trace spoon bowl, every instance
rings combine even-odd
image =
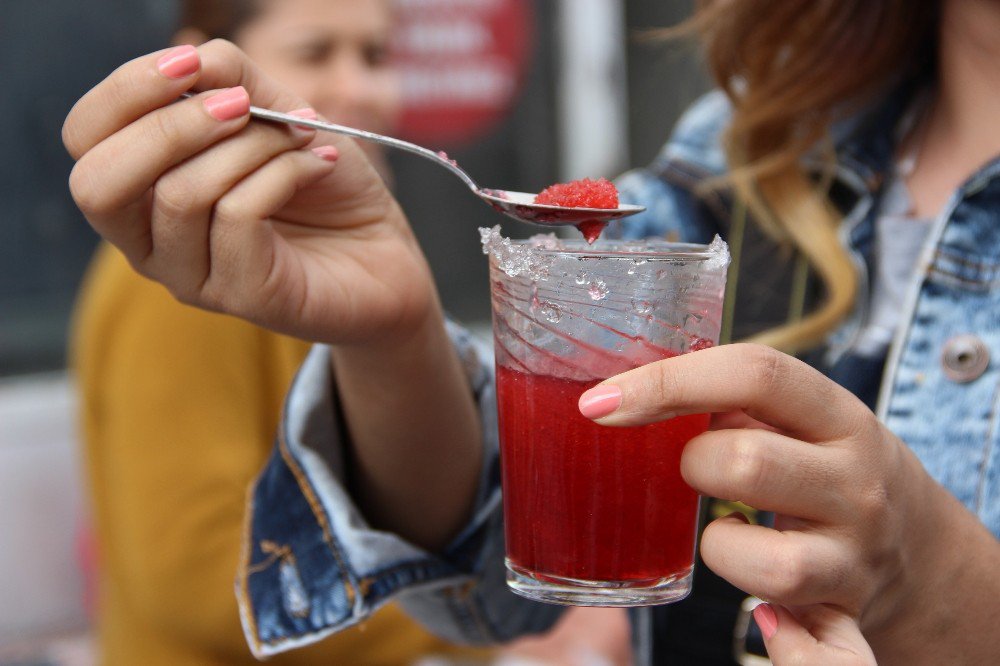
[[[644,207],[635,205],[621,204],[616,208],[610,209],[602,208],[566,207],[535,203],[535,194],[508,190],[497,190],[483,189],[478,191],[479,196],[496,210],[518,220],[541,225],[569,225],[578,226],[585,223],[605,223],[644,211]]]

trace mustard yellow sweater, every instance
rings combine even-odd
[[[135,274],[118,251],[106,245],[99,250],[85,282],[78,306],[72,349],[73,364],[82,398],[82,428],[99,557],[99,634],[103,665],[120,666],[256,664],[244,641],[233,590],[248,485],[261,468],[270,451],[284,395],[309,345],[229,317],[205,312],[177,303],[164,288]],[[373,665],[408,664],[420,655],[458,653],[418,627],[395,606],[386,607],[367,622],[314,646],[272,659],[273,664]]]

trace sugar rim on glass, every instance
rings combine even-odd
[[[545,277],[551,264],[561,258],[579,260],[624,260],[656,263],[689,261],[696,262],[707,262],[705,270],[718,270],[727,268],[731,259],[727,245],[717,234],[710,244],[682,243],[656,239],[605,241],[598,249],[581,239],[561,239],[552,234],[537,235],[527,239],[514,240],[501,235],[498,225],[491,228],[479,228],[484,253],[496,260],[498,267],[512,278],[522,274],[537,280]]]

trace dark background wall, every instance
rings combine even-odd
[[[73,295],[96,238],[74,207],[66,185],[72,164],[59,139],[62,122],[75,100],[121,62],[150,49],[149,44],[163,44],[173,21],[171,2],[113,0],[61,1],[5,0],[0,5],[0,130],[0,202],[3,218],[0,222],[0,375],[57,367],[62,363],[65,327]]]
[[[74,294],[97,239],[72,204],[66,184],[72,163],[59,142],[61,124],[75,100],[123,61],[167,44],[174,22],[174,4],[166,0],[4,0],[0,5],[0,140],[0,204],[0,376],[61,368],[64,364],[65,333]],[[489,318],[485,263],[478,246],[477,226],[497,224],[501,218],[469,194],[456,178],[413,157],[393,155],[398,197],[404,206],[432,264],[446,308],[459,319],[470,321]],[[534,65],[515,111],[494,133],[472,144],[448,150],[483,184],[535,192],[558,178],[554,84],[558,63],[550,38],[536,40]],[[628,50],[630,164],[644,164],[655,155],[680,111],[706,86],[690,49],[630,39]],[[626,0],[626,19],[630,32],[678,23],[690,10],[691,0]],[[535,2],[540,37],[552,36],[555,3],[549,0]],[[505,221],[505,232],[523,236],[535,230]]]
[[[627,48],[629,107],[629,136],[631,164],[637,166],[649,163],[665,142],[674,123],[691,102],[709,89],[709,82],[701,63],[695,43],[691,39],[670,41],[655,35],[657,28],[677,25],[689,17],[694,4],[693,0],[625,0],[626,22],[629,29]]]

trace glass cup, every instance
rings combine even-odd
[[[729,254],[721,239],[708,246],[659,242],[582,242],[543,237],[522,241],[501,240],[497,230],[483,230],[484,250],[489,256],[497,382],[508,586],[519,595],[549,603],[601,606],[638,606],[682,600],[691,590],[699,497],[680,477],[679,462],[685,442],[706,430],[710,415],[688,415],[641,427],[623,428],[600,426],[582,416],[577,408],[580,394],[604,379],[645,364],[717,344]]]

